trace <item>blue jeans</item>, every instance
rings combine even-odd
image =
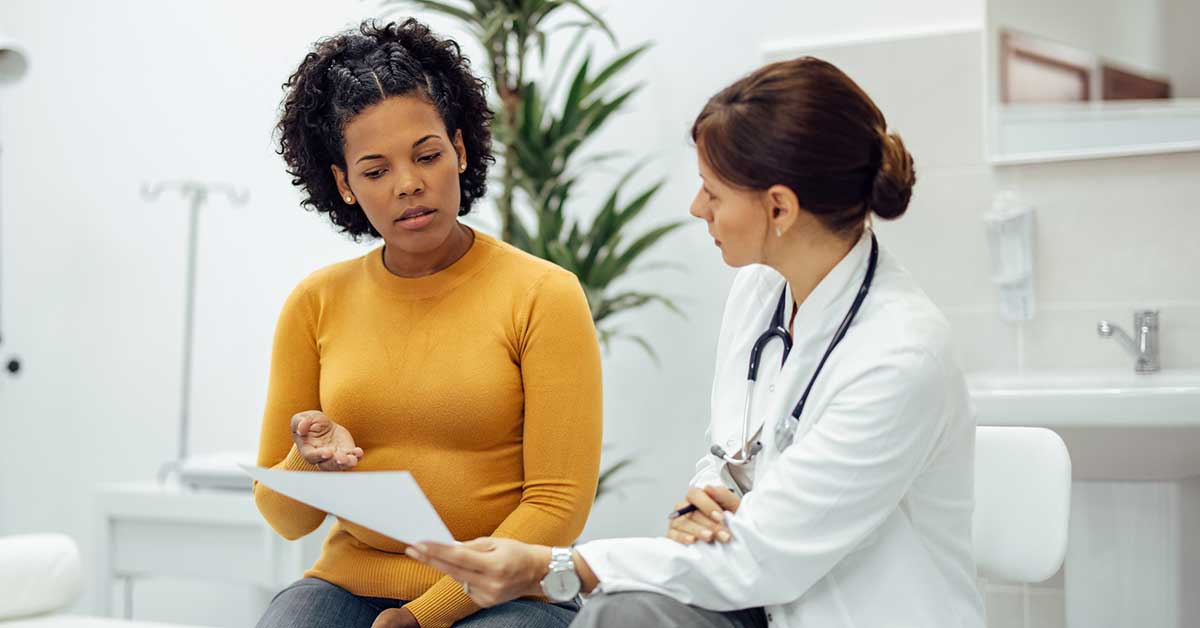
[[[383,610],[403,606],[405,601],[392,599],[358,596],[336,585],[321,579],[308,577],[293,583],[276,595],[258,623],[256,628],[369,628]],[[495,607],[484,609],[457,622],[453,626],[464,628],[566,628],[579,609],[571,603],[558,605],[529,600],[515,600]]]
[[[622,592],[592,597],[584,607],[573,624],[573,628],[767,628],[768,624],[764,610],[760,607],[727,612],[711,611],[688,605],[661,594],[646,592]]]

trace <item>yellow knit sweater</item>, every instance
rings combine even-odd
[[[468,254],[446,269],[424,278],[400,278],[384,268],[381,247],[364,256],[321,269],[304,280],[287,299],[277,325],[258,459],[259,466],[290,470],[317,470],[300,458],[290,435],[290,418],[299,411],[318,409],[349,430],[365,456],[352,472],[409,469],[457,540],[491,535],[548,545],[568,545],[582,532],[596,490],[601,437],[601,379],[599,350],[587,302],[576,278],[571,273],[478,232]],[[478,610],[454,580],[403,555],[404,544],[339,518],[325,541],[321,556],[306,575],[330,581],[358,595],[403,599],[423,628],[446,627]],[[317,529],[327,514],[256,484],[255,501],[266,520],[280,535],[293,540]]]

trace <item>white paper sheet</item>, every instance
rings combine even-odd
[[[408,471],[353,472],[312,472],[284,471],[244,465],[239,465],[253,479],[284,495],[402,542],[411,544],[426,541],[451,544],[456,541]]]

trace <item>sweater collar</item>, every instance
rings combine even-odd
[[[372,281],[381,287],[401,297],[418,299],[436,296],[451,290],[481,271],[497,246],[495,239],[472,229],[474,239],[468,251],[459,259],[446,268],[427,276],[413,278],[401,277],[390,272],[385,266],[383,257],[384,245],[374,249],[362,258],[365,271]]]

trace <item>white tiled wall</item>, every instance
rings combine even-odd
[[[1060,575],[1043,584],[1035,586],[1017,584],[981,582],[981,589],[985,591],[988,628],[1064,628],[1065,621],[1064,591]]]
[[[997,170],[996,187],[1015,190],[1037,207],[1038,318],[1019,329],[1026,348],[1020,367],[1035,368],[1091,366],[1130,367],[1130,358],[1111,341],[1101,341],[1095,334],[1095,321],[1105,317],[1127,327],[1136,308],[1160,308],[1161,357],[1164,368],[1200,367],[1200,248],[1194,238],[1200,226],[1200,153],[1179,154],[1022,166]]]
[[[1195,241],[1200,225],[1200,153],[993,168],[986,161],[983,142],[985,131],[983,34],[978,30],[792,51],[826,58],[845,70],[871,94],[916,157],[919,181],[908,213],[899,222],[878,224],[881,239],[904,263],[946,313],[954,327],[960,359],[967,370],[1097,367],[1132,368],[1132,359],[1111,341],[1097,338],[1095,323],[1105,317],[1127,326],[1135,308],[1160,308],[1163,367],[1200,367],[1200,246]],[[990,261],[981,216],[999,189],[1013,189],[1036,208],[1036,266],[1037,316],[1030,323],[1012,324],[998,319],[995,290],[989,280]],[[1063,572],[1046,582],[1031,586],[983,582],[990,628],[1062,628],[1066,625]]]

